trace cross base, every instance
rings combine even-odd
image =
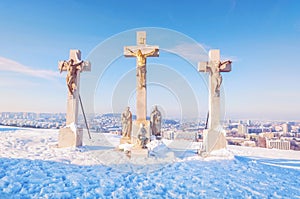
[[[148,149],[137,149],[133,148],[135,149],[131,149],[131,151],[130,155],[131,159],[147,158],[148,158]]]
[[[205,129],[203,132],[203,151],[207,153],[205,154],[208,154],[213,151],[222,149],[226,148],[227,142],[226,138],[223,132],[223,130],[211,129]]]
[[[126,144],[131,144],[131,138],[129,137],[122,137],[120,140],[120,144],[125,144],[128,143]]]
[[[58,146],[59,148],[70,147],[75,147],[82,146],[83,134],[83,129],[81,128],[76,128],[75,131],[77,132],[75,132],[69,127],[64,127],[66,128],[61,128],[59,131]]]
[[[78,119],[78,107],[79,103],[78,92],[76,91],[75,90],[74,95],[68,95],[67,102],[67,106],[66,123],[68,125],[74,123],[76,123]]]

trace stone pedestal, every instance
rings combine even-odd
[[[59,131],[59,135],[58,146],[59,148],[66,147],[75,147],[82,146],[83,133],[83,129],[82,128],[72,129],[69,127],[64,127],[66,128],[61,128]],[[74,129],[75,131],[75,132],[73,131]]]
[[[136,144],[138,138],[137,138],[140,127],[140,125],[142,122],[145,126],[143,127],[145,128],[147,132],[146,136],[149,140],[148,141],[150,142],[151,129],[150,128],[150,121],[146,120],[135,120],[134,122],[133,120],[132,129],[131,142],[132,144]]]
[[[78,105],[79,107],[78,93],[76,90],[73,95],[68,94],[67,101],[67,112],[68,114],[66,116],[66,124],[70,124],[76,122],[74,121],[78,121]],[[80,78],[77,78],[77,81],[79,81],[79,79]],[[78,73],[78,75],[79,77],[80,73]],[[79,85],[79,82],[78,83],[77,85]]]
[[[223,131],[224,130],[209,129],[207,129],[203,131],[203,141],[204,151],[208,153],[209,153],[212,151],[218,150],[226,148],[227,143],[225,135]]]
[[[132,150],[131,148],[131,158],[148,158],[148,149],[133,148]]]
[[[120,144],[125,144],[128,143],[126,144],[131,144],[131,138],[129,137],[122,137],[120,140]]]

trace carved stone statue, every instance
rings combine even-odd
[[[145,147],[146,149],[146,145],[148,141],[148,138],[146,136],[147,132],[145,128],[143,123],[141,123],[140,126],[140,128],[138,132],[138,137],[136,138],[138,138],[137,142],[138,146],[144,149]]]
[[[136,57],[137,59],[137,75],[139,78],[139,88],[146,87],[146,58],[155,54],[158,50],[159,49],[155,49],[148,53],[143,54],[141,50],[139,48],[138,51],[136,53],[131,50],[127,48],[127,49],[131,54],[131,55]]]
[[[152,135],[159,136],[161,135],[161,124],[162,118],[161,113],[158,109],[156,105],[150,116],[150,126],[152,131]]]
[[[223,66],[229,63],[230,65],[231,61],[227,60],[229,61],[223,61],[225,62],[218,61],[215,63],[215,67],[210,68],[211,74],[213,81],[215,81],[215,86],[214,90],[215,92],[215,96],[218,97],[220,96],[220,89],[222,82],[222,76],[220,72]]]
[[[122,136],[128,138],[130,138],[131,134],[132,126],[132,114],[129,107],[128,106],[124,112],[123,112],[121,116],[122,128]]]
[[[214,81],[216,82],[214,84],[215,86],[214,90],[215,96],[220,96],[220,89],[222,81],[222,75],[220,73],[220,66],[221,62],[219,62],[215,64],[216,67],[211,68],[211,76],[213,80]]]
[[[69,93],[70,95],[74,95],[73,94],[77,88],[77,72],[82,70],[81,64],[82,66],[83,61],[81,61],[78,63],[74,63],[74,61],[75,60],[71,59],[68,61],[63,61],[59,68],[60,72],[60,74],[63,70],[67,70],[66,82],[68,87]]]

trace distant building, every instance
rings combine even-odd
[[[251,120],[247,120],[247,124],[248,126],[252,126],[252,121]]]
[[[264,137],[268,139],[271,139],[275,137],[274,134],[275,133],[269,132],[265,133],[258,134],[260,135],[258,136]]]
[[[243,142],[242,146],[252,147],[256,147],[256,145],[255,141],[254,141],[247,140]]]
[[[247,128],[248,127],[244,124],[239,124],[238,127],[238,134],[244,136],[248,133]]]
[[[296,125],[296,122],[292,121],[294,122],[288,122],[288,124],[290,124],[292,126]]]
[[[267,139],[266,142],[267,148],[273,149],[272,148],[283,150],[290,150],[290,141],[284,140],[271,140]]]
[[[286,134],[290,132],[291,132],[291,125],[288,123],[286,123],[282,125],[284,135],[285,134]]]
[[[282,126],[280,125],[276,125],[274,128],[276,132],[282,132],[283,130]]]
[[[257,138],[257,146],[262,148],[266,148],[267,147],[266,144],[266,137],[260,136]]]
[[[258,147],[267,148],[267,141],[265,140],[269,140],[273,138],[274,138],[274,133],[268,132],[264,133],[260,133],[257,139],[257,145]]]
[[[262,129],[258,127],[248,127],[248,133],[253,133],[257,134],[262,133]]]

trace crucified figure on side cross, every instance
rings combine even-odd
[[[68,60],[70,61],[64,61],[61,67],[60,68],[60,73],[65,69],[65,67],[68,72],[66,77],[66,81],[68,88],[70,94],[73,95],[73,94],[77,88],[77,72],[78,70],[82,70],[81,65],[84,62],[82,61],[76,63],[75,64],[73,59]]]
[[[213,80],[214,78],[215,84],[215,96],[220,96],[220,89],[222,82],[222,76],[220,72],[221,72],[223,67],[227,65],[225,64],[229,64],[232,62],[229,60],[222,62],[221,61],[217,61],[215,65],[215,67],[211,68],[211,73]]]

